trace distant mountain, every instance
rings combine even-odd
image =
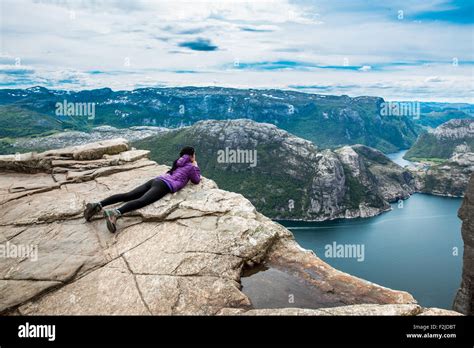
[[[430,129],[425,133],[421,134],[412,148],[408,151],[404,157],[408,159],[417,160],[430,158],[441,159],[447,159],[451,157],[455,151],[457,146],[464,145],[468,147],[467,151],[474,151],[474,119],[455,119],[446,122],[434,129]]]
[[[211,120],[198,122],[192,126],[164,133],[132,143],[135,147],[152,151],[150,157],[158,162],[170,165],[177,155],[181,147],[191,143],[197,150],[197,159],[203,175],[214,180],[223,189],[241,193],[253,203],[260,212],[272,218],[283,219],[325,220],[329,219],[373,216],[390,209],[389,202],[408,197],[413,191],[414,183],[411,174],[392,162],[380,151],[361,145],[345,146],[336,150],[320,150],[310,142],[295,136],[268,123],[259,123],[249,120],[241,119],[237,120],[219,121]],[[240,158],[236,151],[242,151]]]
[[[109,126],[99,126],[91,129],[89,132],[75,131],[70,130],[55,133],[47,136],[23,137],[5,140],[0,140],[0,155],[12,154],[35,151],[40,152],[53,149],[57,149],[72,146],[83,145],[88,143],[117,138],[123,138],[130,141],[134,141],[155,135],[169,130],[161,127],[143,126],[138,126],[122,129]]]
[[[474,119],[474,104],[460,103],[448,103],[426,102],[422,102],[420,106],[420,118],[414,121],[419,125],[426,127],[435,128],[444,123],[452,119]]]
[[[17,112],[27,113],[32,111],[31,118],[32,122],[26,126],[33,129],[27,133],[34,133],[36,114],[46,115],[60,119],[62,128],[80,131],[88,131],[95,126],[108,125],[120,128],[135,126],[156,126],[174,128],[193,124],[201,120],[212,119],[220,120],[245,118],[260,122],[271,123],[298,136],[311,141],[319,147],[330,148],[361,143],[388,152],[409,148],[417,138],[417,128],[411,117],[391,116],[381,116],[380,108],[384,100],[376,97],[357,97],[320,95],[278,90],[233,89],[216,87],[146,88],[129,91],[113,91],[108,88],[75,92],[71,91],[49,90],[40,86],[27,89],[0,89],[0,107],[16,107],[9,110],[10,116],[14,118]],[[72,103],[95,103],[95,117],[91,119],[81,116],[55,116],[56,104],[65,102]],[[18,133],[14,130],[2,136],[6,137],[16,137]]]
[[[59,131],[63,129],[63,126],[61,122],[53,116],[24,108],[19,107],[12,105],[8,105],[4,106],[0,106],[0,119],[1,123],[0,132],[0,138],[12,138],[32,136],[41,136],[51,134]]]

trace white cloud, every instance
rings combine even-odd
[[[213,85],[286,88],[291,85],[325,85],[333,93],[382,95],[387,98],[398,96],[412,97],[414,92],[424,98],[447,99],[458,95],[460,100],[472,99],[473,51],[472,26],[443,23],[416,23],[408,19],[401,21],[391,19],[392,13],[378,12],[374,9],[355,9],[355,2],[341,4],[328,1],[319,1],[315,4],[281,0],[235,1],[123,1],[115,0],[51,1],[2,0],[2,55],[21,58],[21,63],[30,69],[27,75],[2,73],[8,77],[7,82],[24,87],[30,84],[48,83],[48,87],[67,88],[88,88],[108,86],[117,89],[128,89],[144,85]],[[278,70],[262,70],[233,69],[233,63],[237,60],[242,64],[256,62],[295,62],[296,66]],[[396,18],[396,9],[404,9],[406,14],[444,6],[441,0],[425,5],[415,1],[397,1],[392,2],[390,8]],[[207,39],[219,48],[215,51],[192,51],[178,45],[197,38]],[[304,62],[311,66],[355,66],[354,70],[322,69],[309,69],[298,71],[298,62]],[[459,61],[458,67],[452,64],[453,57]],[[354,85],[352,90],[343,87]]]
[[[430,76],[425,79],[425,82],[441,82],[445,81],[445,80],[437,76]]]

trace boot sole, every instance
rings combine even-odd
[[[109,232],[114,233],[116,232],[116,225],[110,221],[109,216],[107,213],[108,212],[104,212],[104,216],[106,220],[107,230],[108,228]]]

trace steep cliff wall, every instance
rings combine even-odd
[[[465,314],[472,315],[474,314],[474,174],[469,181],[469,186],[458,214],[462,221],[462,235],[464,243],[463,266],[462,281],[461,286],[457,293],[453,306],[454,310]]]

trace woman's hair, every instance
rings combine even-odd
[[[182,156],[187,155],[191,156],[194,155],[195,151],[196,150],[192,147],[190,146],[186,146],[182,148],[179,154],[179,158],[178,158],[174,161],[172,166],[170,170],[166,173],[172,174],[177,167],[177,162]]]

